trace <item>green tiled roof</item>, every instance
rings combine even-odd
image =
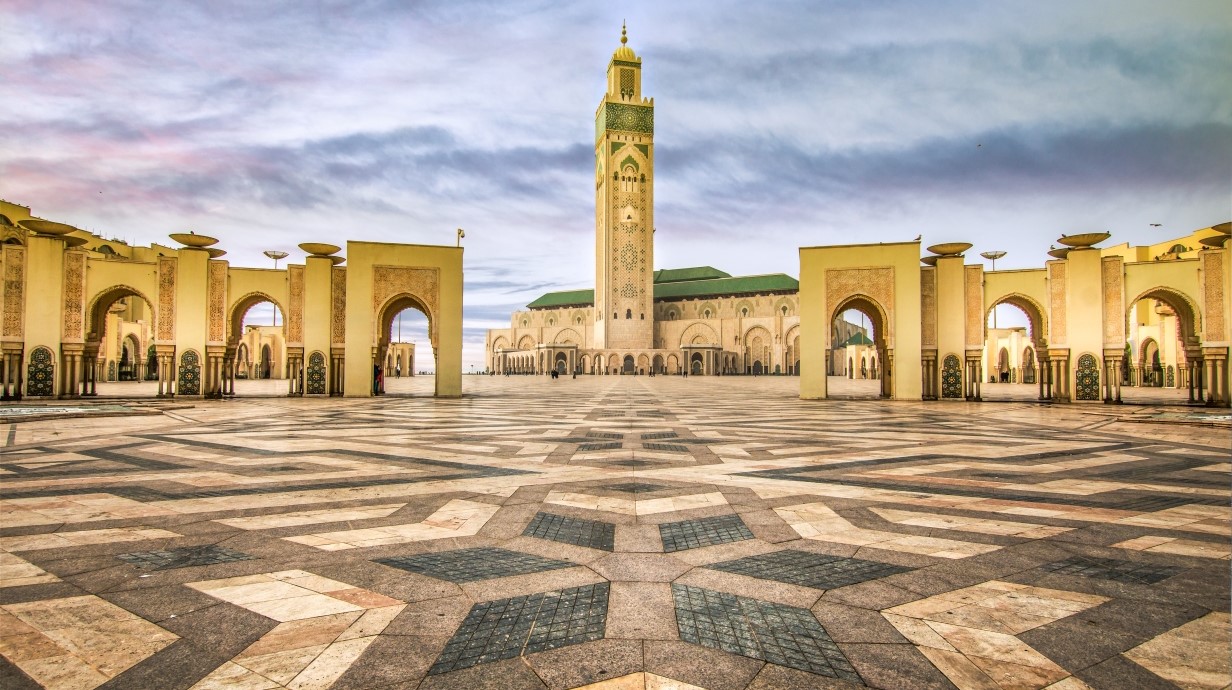
[[[527,305],[529,309],[539,309],[569,307],[586,307],[594,305],[594,289],[589,290],[576,290],[546,293]]]
[[[794,292],[799,290],[799,281],[785,274],[768,274],[766,275],[731,277],[708,280],[700,280],[657,284],[653,287],[655,300],[707,297],[712,296],[774,292]]]
[[[731,278],[730,274],[709,266],[674,269],[662,269],[655,272],[653,282],[657,284],[687,281],[716,279],[721,278]]]
[[[732,277],[709,266],[685,269],[665,269],[656,272],[656,281],[654,287],[654,300],[663,300],[710,297],[728,295],[781,292],[798,292],[800,282],[785,274],[774,274]],[[543,309],[594,306],[594,290],[573,290],[547,293],[527,305],[531,309]],[[674,278],[692,272],[711,272],[722,277],[703,279]],[[667,281],[658,280],[661,274],[667,274],[675,279]]]
[[[869,338],[862,333],[856,332],[843,343],[842,347],[850,346],[871,345],[875,344]]]

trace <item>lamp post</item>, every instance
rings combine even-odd
[[[460,248],[460,242],[465,236],[465,231],[459,227],[456,231],[456,246]]]
[[[278,261],[288,256],[287,252],[275,250],[267,250],[262,253],[269,258],[273,259],[274,263],[274,269],[277,270],[278,266]],[[278,311],[276,305],[273,311],[273,318],[272,325],[277,326],[277,319]]]
[[[996,260],[1005,256],[1007,252],[998,250],[981,252],[982,257],[991,261],[992,263],[992,271],[995,271],[995,262]],[[994,304],[993,311],[993,319],[994,323],[993,328],[997,329],[997,310]]]

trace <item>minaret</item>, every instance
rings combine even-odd
[[[626,29],[622,26],[621,46],[614,53],[607,69],[607,91],[596,112],[596,236],[595,347],[599,349],[649,349],[653,347],[653,207],[654,120],[653,99],[643,99],[641,89],[641,60],[627,44]]]

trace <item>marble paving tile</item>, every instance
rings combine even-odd
[[[1112,547],[1140,551],[1226,560],[1232,559],[1232,550],[1226,542],[1222,543],[1191,540],[1174,537],[1151,535],[1146,535],[1113,544]]]
[[[1228,644],[1230,617],[1227,612],[1212,612],[1204,616],[1162,634],[1125,652],[1125,657],[1185,690],[1220,690],[1229,687],[1229,679],[1232,675],[1232,658]]]
[[[98,544],[115,543],[170,538],[182,536],[169,530],[138,527],[126,527],[94,530],[64,531],[22,536],[0,537],[0,551],[28,551]]]
[[[283,538],[288,541],[315,547],[322,550],[333,551],[376,546],[407,543],[473,535],[477,533],[499,509],[499,506],[454,498],[427,518],[417,523],[394,525],[319,533]]]
[[[727,500],[721,492],[716,492],[639,500],[631,498],[600,496],[575,492],[551,491],[544,502],[551,504],[630,515],[647,515],[728,505]]]
[[[1071,530],[1072,528],[1042,525],[1031,523],[917,512],[873,507],[871,511],[890,522],[925,527],[1034,539],[1055,536]]]
[[[0,552],[0,588],[14,587],[55,582],[61,581],[58,577],[47,572],[41,568],[13,554],[5,552]]]
[[[301,511],[254,517],[221,519],[215,522],[246,530],[272,529],[335,522],[343,522],[383,518],[397,511],[407,504],[401,503],[355,508],[347,508]]]
[[[873,547],[882,549],[927,555],[942,558],[959,559],[999,550],[999,546],[930,537],[923,537],[859,528],[820,502],[776,508],[775,512],[804,538],[814,540]]]
[[[237,655],[192,686],[193,690],[220,690],[224,688],[286,688],[290,690],[325,690],[345,673],[405,607],[402,601],[302,570],[289,570],[256,575],[190,583],[186,585],[211,596],[279,621],[278,625]]]
[[[1063,681],[1070,673],[1019,639],[1018,634],[1075,614],[1109,600],[1104,597],[997,581],[987,582],[885,609],[881,615],[927,657],[961,690],[977,688],[1021,688],[1036,690]]]
[[[179,639],[176,635],[96,596],[83,596],[6,605],[0,607],[0,654],[46,688],[79,688],[86,690],[100,686]]]

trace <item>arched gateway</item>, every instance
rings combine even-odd
[[[455,397],[461,395],[462,248],[348,241],[345,267],[336,245],[301,244],[308,257],[281,270],[235,268],[223,259],[212,238],[193,234],[172,235],[183,247],[177,250],[126,246],[104,253],[102,239],[64,224],[29,218],[18,221],[26,243],[0,245],[0,265],[7,279],[0,311],[3,315],[2,398],[93,396],[98,371],[107,376],[100,349],[111,340],[121,343],[121,333],[107,333],[108,313],[119,300],[137,298],[149,305],[150,360],[145,376],[158,381],[158,395],[216,397],[233,393],[237,360],[258,357],[240,343],[244,315],[255,303],[270,302],[284,315],[285,348],[261,361],[288,378],[288,394],[366,396],[381,393],[380,361],[389,345],[390,320],[405,307],[416,307],[428,317],[430,344],[436,356],[436,396]],[[125,341],[118,346],[134,361],[139,353]]]

